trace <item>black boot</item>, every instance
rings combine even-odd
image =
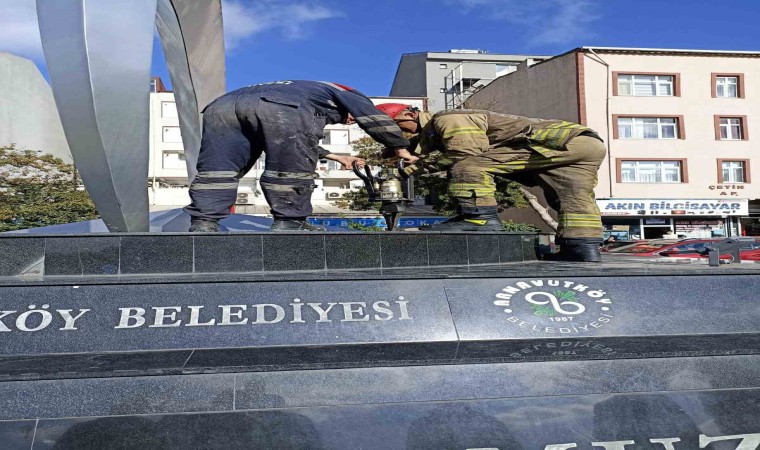
[[[326,231],[326,227],[309,224],[305,219],[299,218],[285,219],[287,218],[275,218],[270,228],[271,232],[305,231]]]
[[[445,232],[450,231],[454,232],[467,231],[486,232],[505,231],[498,216],[497,210],[497,206],[482,206],[475,208],[461,208],[458,215],[444,222],[437,224],[420,226],[420,230],[425,231],[440,231]]]
[[[603,243],[603,239],[591,238],[569,238],[563,239],[561,238],[556,241],[560,248],[558,253],[549,254],[544,256],[543,260],[558,261],[589,262],[601,262],[600,247]]]
[[[189,232],[207,232],[212,233],[220,231],[219,225],[217,220],[207,219],[193,218],[190,225]]]

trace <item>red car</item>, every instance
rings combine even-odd
[[[676,240],[661,240],[648,240],[621,247],[608,250],[608,254],[613,255],[642,256],[658,256],[658,253],[672,247],[683,243]]]
[[[608,254],[621,254],[630,256],[653,257],[660,257],[700,258],[708,256],[699,253],[707,248],[710,245],[721,241],[718,239],[690,239],[685,241],[673,242],[649,241],[610,250]],[[755,261],[760,260],[760,241],[749,241],[746,246],[740,250],[741,260]],[[722,254],[720,259],[729,260],[733,258],[728,254]]]
[[[711,242],[720,242],[718,241],[707,241],[703,242],[696,242],[693,247],[688,247],[687,244],[672,247],[659,252],[660,256],[670,257],[691,258],[707,258],[707,256],[700,253]],[[756,261],[760,260],[760,241],[749,241],[740,250],[740,256],[742,261]],[[720,259],[731,260],[734,258],[729,254],[721,254]]]

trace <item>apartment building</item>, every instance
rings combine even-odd
[[[150,107],[150,157],[149,176],[150,182],[149,197],[152,210],[169,209],[187,205],[190,201],[189,194],[189,185],[183,147],[174,95],[165,89],[161,80],[156,78],[151,82]],[[333,203],[351,189],[357,189],[363,184],[351,170],[343,170],[339,163],[332,161],[325,161],[318,164],[317,173],[319,177],[315,181],[316,187],[312,195],[312,203],[315,207],[315,212],[332,213],[340,211]],[[258,160],[253,169],[240,180],[236,205],[236,212],[254,214],[267,214],[269,210],[259,185],[259,179],[264,169],[264,156]],[[345,125],[338,124],[327,126],[320,144],[331,152],[338,154],[353,154],[352,142],[367,136],[357,125]],[[407,103],[422,109],[427,109],[426,99],[422,98],[371,97],[375,104],[390,102]]]
[[[546,56],[513,55],[503,54],[490,54],[484,50],[453,49],[446,52],[424,52],[403,54],[399,63],[391,89],[390,95],[404,97],[426,97],[428,101],[428,110],[432,112],[461,107],[466,98],[481,89],[500,76],[513,72],[520,63],[532,64],[550,58]]]
[[[563,119],[584,124],[598,131],[607,143],[608,154],[599,172],[599,182],[596,192],[605,227],[611,232],[629,237],[652,238],[673,234],[688,237],[715,237],[737,235],[760,235],[760,102],[760,52],[712,51],[664,49],[582,47],[531,66],[522,63],[514,72],[499,78],[470,97],[465,106],[534,117]]]

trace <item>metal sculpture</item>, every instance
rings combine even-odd
[[[154,28],[158,26],[174,89],[190,178],[194,177],[201,132],[200,111],[209,102],[224,92],[224,52],[220,0],[37,0],[37,11],[43,47],[57,106],[74,161],[103,220],[111,231],[148,231],[148,168],[149,86]]]

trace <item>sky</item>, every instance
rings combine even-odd
[[[261,82],[289,79],[305,79],[333,81],[352,86],[371,96],[388,95],[401,54],[457,49],[481,49],[493,53],[540,55],[556,55],[580,46],[671,48],[760,51],[760,0],[735,0],[729,3],[715,0],[306,0],[222,0],[226,45],[228,90]],[[37,26],[34,0],[0,0],[0,16],[4,25],[0,28],[0,50],[32,58],[46,75]],[[153,57],[153,73],[171,85],[159,45],[156,41]]]

